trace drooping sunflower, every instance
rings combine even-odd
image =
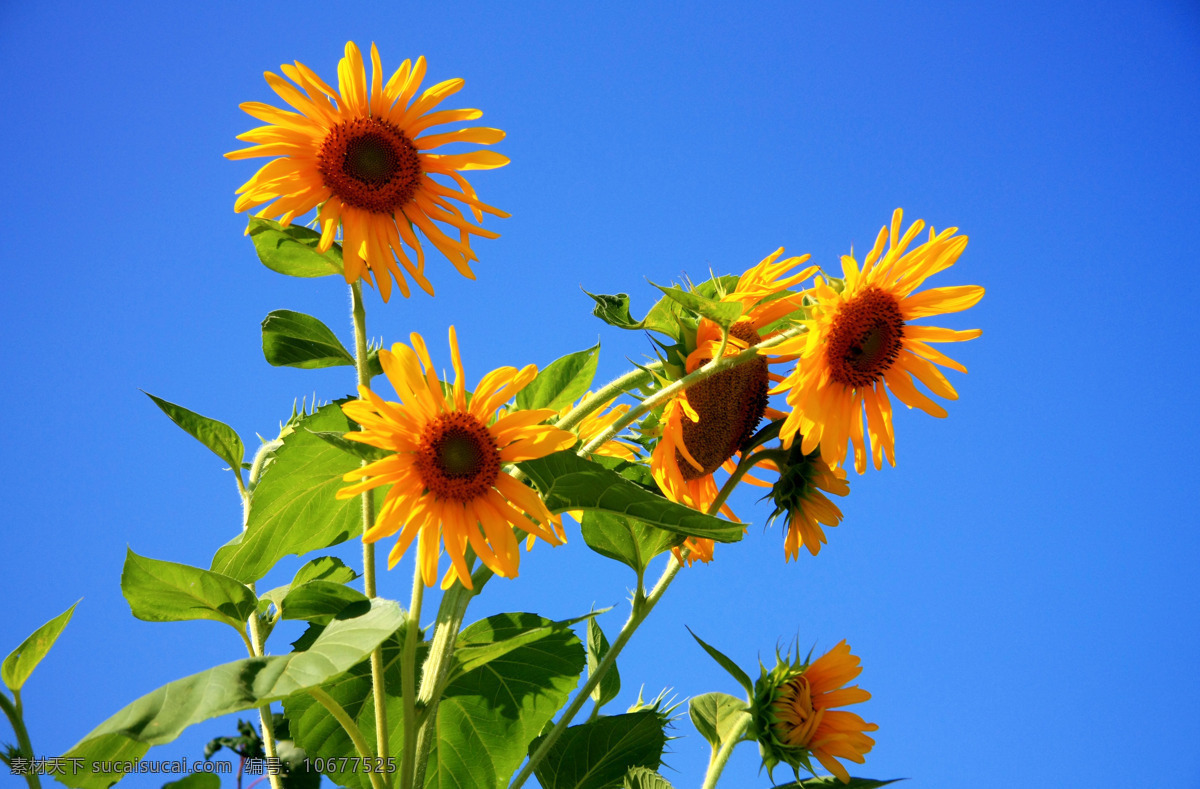
[[[883,227],[861,268],[852,255],[842,257],[844,280],[841,286],[820,276],[808,295],[813,299],[807,334],[781,344],[776,351],[800,355],[794,370],[773,392],[786,391],[791,412],[780,433],[786,444],[802,433],[803,452],[808,453],[820,446],[823,457],[832,464],[844,464],[848,441],[853,445],[856,471],[866,471],[863,411],[875,468],[880,469],[884,455],[894,465],[894,437],[889,389],[902,403],[944,418],[947,411],[916,388],[914,378],[942,397],[957,400],[957,394],[936,364],[965,373],[967,368],[931,347],[929,343],[964,341],[980,336],[981,330],[960,331],[910,324],[914,319],[964,310],[979,302],[985,289],[975,285],[937,288],[915,292],[928,277],[953,265],[967,245],[968,237],[956,235],[957,227],[929,234],[929,240],[908,252],[909,245],[925,225],[919,219],[901,236],[902,210],[895,209],[890,228]]]
[[[767,408],[771,377],[767,364],[776,359],[763,356],[711,376],[689,387],[667,403],[661,416],[662,435],[651,456],[651,473],[667,498],[705,512],[719,495],[713,473],[722,468],[731,472],[737,466],[733,459],[754,434],[764,415],[777,413]],[[741,317],[731,325],[723,355],[732,356],[767,339],[759,333],[773,323],[801,308],[800,297],[785,291],[815,273],[815,265],[795,271],[810,258],[806,255],[780,260],[782,247],[740,276],[735,288],[721,297],[722,302],[740,302],[743,311]],[[690,374],[709,362],[720,350],[722,328],[709,318],[701,318],[697,326],[695,344],[686,357],[685,372]],[[712,540],[690,539],[686,543],[689,560],[710,561],[713,549]],[[724,504],[720,511],[728,517],[736,517]]]
[[[827,653],[810,664],[780,660],[774,669],[763,674],[755,685],[754,719],[765,764],[770,772],[780,761],[794,768],[799,776],[800,766],[814,773],[810,760],[813,756],[843,783],[849,783],[849,773],[837,759],[845,759],[861,764],[865,755],[873,748],[874,740],[865,733],[879,730],[876,724],[866,722],[857,714],[835,708],[870,700],[870,693],[855,686],[843,687],[861,673],[860,658],[851,654],[849,645],[843,640]]]
[[[320,205],[317,221],[322,232],[318,249],[327,252],[341,226],[345,279],[351,283],[363,278],[377,285],[385,302],[390,297],[392,278],[407,298],[410,288],[396,261],[431,296],[434,290],[424,274],[424,251],[415,231],[419,230],[464,276],[474,279],[469,263],[478,259],[470,246],[469,235],[495,238],[499,235],[467,220],[452,200],[469,207],[479,223],[485,212],[505,218],[508,214],[480,201],[461,171],[496,168],[509,163],[507,157],[485,150],[440,155],[431,151],[449,143],[493,144],[505,137],[499,129],[478,127],[419,136],[441,124],[475,120],[483,115],[478,109],[432,110],[463,86],[461,78],[444,81],[416,96],[426,71],[426,59],[406,60],[385,84],[377,46],[371,45],[372,79],[368,87],[361,52],[349,41],[338,67],[339,90],[335,91],[311,70],[299,62],[280,68],[294,84],[268,71],[265,80],[296,113],[253,101],[239,106],[250,115],[268,123],[237,137],[255,145],[225,154],[229,159],[275,156],[238,190],[236,212],[263,206],[257,216],[279,217],[284,226]],[[456,240],[434,223],[444,223],[459,232]],[[432,176],[448,176],[458,189],[437,181]]]
[[[454,327],[448,334],[456,378],[451,392],[445,394],[422,338],[413,332],[411,347],[398,343],[379,353],[381,365],[401,402],[386,402],[365,386],[359,388],[360,398],[342,405],[343,412],[363,428],[344,437],[393,453],[344,475],[345,481],[362,480],[337,491],[342,500],[383,485],[391,485],[374,523],[362,536],[365,543],[400,534],[387,560],[391,569],[419,535],[418,562],[426,586],[436,582],[441,542],[452,560],[443,588],[457,580],[472,588],[464,553],[469,544],[481,561],[502,577],[516,577],[520,556],[514,526],[557,546],[562,541],[550,525],[552,516],[536,492],[502,470],[504,464],[541,457],[574,445],[576,435],[541,423],[556,413],[553,409],[513,411],[497,418],[498,409],[532,381],[538,372],[535,366],[499,368],[483,377],[467,403],[463,369]]]

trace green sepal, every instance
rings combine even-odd
[[[533,771],[543,789],[607,789],[621,785],[630,767],[643,767],[655,771],[661,763],[662,752],[667,740],[662,720],[656,710],[647,710],[597,718],[586,723],[566,728]],[[530,744],[530,753],[535,752],[540,743],[540,738]]]
[[[587,620],[587,668],[589,677],[593,674],[610,650],[610,646],[607,639],[595,618]],[[619,693],[621,685],[617,664],[614,662],[593,690],[591,696],[596,710],[600,709],[603,705],[613,700]]]
[[[288,366],[306,369],[313,369],[337,366],[353,366],[356,362],[337,337],[325,324],[313,316],[289,310],[276,310],[268,314],[262,323],[262,349],[266,361],[273,366]]]
[[[695,290],[685,290],[677,286],[664,287],[651,282],[654,287],[659,289],[668,298],[676,302],[686,309],[711,320],[727,330],[742,314],[743,308],[740,302],[725,302],[703,295]]]
[[[608,324],[620,328],[634,330],[640,330],[646,327],[644,321],[635,321],[632,317],[629,310],[629,295],[624,293],[612,295],[606,294],[593,294],[585,290],[583,292],[593,299],[597,304],[593,309],[593,315]]]
[[[375,599],[370,612],[354,619],[335,621],[326,627],[307,651],[280,656],[255,657],[227,663],[167,684],[135,701],[95,728],[63,756],[83,759],[81,772],[56,777],[72,789],[107,789],[120,774],[93,772],[92,764],[102,761],[140,760],[151,746],[174,741],[187,726],[218,716],[262,706],[329,681],[363,661],[380,642],[403,625],[404,617],[395,601]]]
[[[19,691],[35,668],[50,650],[70,620],[79,600],[64,612],[39,627],[5,658],[0,667],[0,679],[12,691]]]
[[[540,370],[538,376],[516,395],[516,405],[520,410],[551,409],[558,411],[570,405],[587,392],[594,378],[597,367],[600,346],[598,342],[596,346],[561,357]]]
[[[222,422],[203,416],[181,406],[169,402],[143,391],[172,421],[207,447],[228,464],[233,469],[239,469],[244,459],[244,446],[236,431]]]
[[[329,250],[323,253],[318,250],[320,234],[308,228],[290,225],[286,228],[276,221],[254,217],[249,220],[248,232],[261,262],[268,268],[282,274],[304,278],[309,278],[340,274],[344,271],[341,246],[333,244]]]
[[[133,616],[144,621],[164,622],[206,620],[223,622],[243,634],[248,619],[257,609],[257,598],[249,588],[238,580],[219,573],[183,564],[140,556],[127,547],[127,553],[121,576],[121,591],[130,606]]]
[[[634,518],[676,534],[707,538],[722,542],[736,542],[742,539],[744,524],[729,522],[697,511],[650,492],[597,463],[580,457],[569,449],[543,457],[518,463],[518,467],[534,481],[546,505],[552,513],[574,510],[598,510]]]
[[[753,698],[755,691],[754,684],[746,673],[733,661],[721,652],[704,641],[688,628],[689,632],[701,647],[723,668],[746,690],[749,698]]]

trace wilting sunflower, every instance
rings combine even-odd
[[[861,764],[875,741],[864,733],[879,729],[876,724],[866,722],[857,714],[833,708],[870,700],[870,693],[855,686],[843,687],[861,673],[860,659],[852,654],[844,639],[830,651],[810,664],[780,660],[774,669],[760,677],[755,686],[754,718],[764,762],[770,772],[780,761],[794,768],[798,776],[800,767],[815,773],[809,760],[813,756],[843,783],[849,783],[849,773],[837,759],[845,759]]]
[[[718,489],[713,475],[719,468],[732,472],[736,466],[733,459],[753,435],[764,415],[776,413],[767,408],[771,376],[767,357],[759,357],[696,383],[667,403],[660,418],[662,435],[651,456],[651,469],[655,480],[668,498],[705,512],[717,498]],[[786,293],[787,289],[809,277],[817,270],[813,265],[791,273],[809,259],[809,255],[778,260],[783,252],[781,248],[739,277],[736,287],[721,298],[721,302],[740,302],[743,315],[731,325],[723,355],[734,355],[763,341],[762,329],[801,308],[800,296]],[[697,327],[695,346],[687,354],[685,372],[690,374],[709,362],[720,350],[721,327],[707,318],[701,318]],[[689,560],[710,561],[713,549],[712,540],[690,539],[686,543]],[[726,505],[720,511],[731,518],[735,517]]]
[[[823,457],[832,464],[844,464],[848,441],[853,444],[856,470],[862,474],[866,469],[863,411],[875,467],[881,469],[883,455],[894,466],[894,438],[889,390],[904,403],[938,417],[946,417],[946,411],[914,386],[914,377],[942,398],[957,399],[957,393],[935,364],[966,373],[966,368],[927,344],[974,339],[981,330],[960,331],[910,324],[913,319],[965,310],[981,300],[985,289],[975,285],[938,288],[913,293],[928,277],[953,265],[967,244],[967,236],[955,236],[956,227],[935,234],[931,227],[928,242],[905,252],[925,224],[919,219],[901,237],[902,210],[895,210],[890,228],[882,228],[861,269],[853,256],[842,256],[844,282],[840,288],[820,276],[808,295],[813,299],[807,334],[781,344],[776,351],[800,354],[795,369],[775,391],[786,391],[791,410],[780,436],[788,444],[801,432],[803,452],[808,453],[820,446]]]
[[[284,226],[320,205],[317,220],[322,231],[318,249],[328,251],[341,224],[346,282],[374,279],[385,302],[390,297],[392,277],[407,298],[410,289],[398,263],[430,295],[434,292],[424,272],[424,250],[414,231],[418,229],[465,277],[474,278],[468,262],[478,259],[469,245],[470,234],[494,239],[499,235],[467,220],[452,200],[469,207],[479,223],[484,212],[505,218],[508,214],[482,202],[460,171],[497,168],[508,163],[508,158],[487,150],[440,155],[430,152],[447,143],[493,144],[504,138],[502,130],[480,127],[418,136],[438,125],[478,119],[483,114],[477,109],[432,110],[463,86],[461,78],[441,82],[416,95],[426,71],[426,59],[406,60],[385,84],[377,47],[371,46],[372,80],[368,87],[362,56],[353,42],[348,42],[338,66],[339,90],[335,91],[300,62],[280,68],[294,84],[269,71],[264,75],[269,84],[297,113],[252,101],[239,106],[250,115],[269,124],[239,135],[238,139],[257,144],[225,155],[230,159],[275,156],[238,190],[237,212],[268,204],[256,215],[278,217]],[[458,239],[451,238],[434,221],[458,230]],[[457,189],[433,179],[434,175],[451,178]],[[405,245],[415,254],[415,264]]]
[[[401,402],[385,402],[367,387],[359,387],[360,399],[342,405],[345,414],[364,428],[361,432],[350,432],[344,437],[389,451],[390,455],[346,474],[345,481],[363,480],[338,491],[337,498],[345,499],[383,485],[391,485],[373,526],[362,535],[365,542],[374,542],[401,532],[387,560],[393,568],[419,534],[418,562],[425,585],[434,585],[438,569],[439,541],[444,543],[452,565],[442,584],[447,588],[456,578],[471,589],[471,581],[464,555],[468,543],[485,565],[503,577],[516,577],[520,556],[514,526],[556,545],[562,542],[549,525],[552,517],[537,493],[505,472],[502,464],[542,457],[575,444],[575,434],[539,423],[557,413],[552,409],[514,411],[497,418],[498,409],[532,381],[538,372],[535,366],[499,368],[483,377],[467,403],[462,363],[453,326],[448,334],[456,377],[451,393],[444,392],[421,336],[411,334],[412,348],[398,343],[378,354],[384,371]]]
[[[823,460],[818,450],[808,454],[803,453],[799,444],[794,444],[786,453],[786,460],[780,463],[770,460],[763,461],[761,465],[779,471],[779,476],[768,495],[776,507],[768,519],[769,524],[779,516],[786,514],[788,525],[785,540],[785,561],[798,558],[801,543],[815,557],[823,544],[827,542],[822,526],[836,527],[842,519],[842,512],[824,493],[844,496],[849,493],[845,470],[838,468],[832,468]]]

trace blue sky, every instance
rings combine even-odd
[[[276,100],[260,74],[298,59],[331,81],[345,41],[378,42],[385,69],[424,53],[431,81],[464,77],[455,106],[476,106],[509,137],[497,147],[513,164],[471,179],[483,198],[514,216],[488,224],[504,237],[478,243],[477,281],[461,279],[445,261],[429,266],[438,297],[368,299],[369,332],[391,344],[418,330],[446,365],[446,326],[456,324],[471,382],[496,366],[546,362],[602,341],[601,381],[651,352],[646,338],[601,325],[583,292],[631,292],[636,313],[653,303],[647,282],[742,271],[781,245],[826,266],[869,245],[896,205],[938,227],[957,225],[972,240],[959,262],[931,285],[983,284],[983,303],[935,325],[983,329],[983,338],[952,349],[971,374],[949,374],[960,395],[944,421],[916,412],[897,414],[897,467],[852,478],[843,522],[819,557],[784,564],[781,533],[750,489],[732,501],[751,529],[745,541],[682,576],[619,662],[625,689],[614,708],[669,686],[679,698],[737,687],[688,637],[684,624],[749,668],[793,639],[823,651],[845,637],[864,661],[860,683],[875,696],[858,710],[881,727],[861,775],[913,778],[912,786],[1096,785],[1122,777],[1128,786],[1199,786],[1200,634],[1194,404],[1200,209],[1200,12],[1189,2],[943,3],[904,8],[884,3],[715,5],[401,4],[124,4],[118,9],[51,3],[0,5],[0,99],[7,110],[0,173],[8,189],[0,326],[10,424],[0,459],[4,552],[0,654],[82,596],[75,618],[23,693],[38,753],[58,754],[123,705],[167,681],[243,656],[240,643],[216,623],[149,624],[132,619],[118,586],[126,546],[151,557],[201,565],[240,528],[236,489],[222,463],[164,419],[139,388],[232,424],[246,440],[275,433],[297,397],[336,398],[352,390],[352,371],[271,369],[261,357],[258,322],[273,308],[313,313],[349,340],[348,295],[340,281],[281,278],[258,264],[232,199],[256,165],[221,158],[254,123],[237,104]],[[493,583],[467,619],[512,609],[563,619],[614,604],[600,622],[611,635],[622,625],[628,571],[589,552],[576,531],[567,546],[524,555],[518,580]],[[708,748],[683,717],[664,773],[679,787],[699,785]],[[235,730],[233,719],[196,726],[149,758],[199,757],[206,740]],[[722,786],[768,786],[753,745],[736,752]],[[382,595],[407,600],[409,563],[380,580]],[[300,559],[261,585],[287,582]]]

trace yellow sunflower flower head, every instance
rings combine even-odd
[[[764,464],[779,470],[780,474],[768,495],[776,508],[768,518],[768,524],[772,523],[780,516],[786,514],[788,525],[785,540],[785,560],[797,559],[801,544],[815,557],[823,544],[827,542],[822,526],[836,527],[842,519],[842,513],[825,494],[829,493],[845,497],[849,492],[845,471],[839,468],[832,468],[821,458],[819,450],[804,454],[797,442],[786,452],[786,460],[781,464],[770,462]]]
[[[714,475],[719,468],[731,473],[736,466],[735,459],[755,433],[764,415],[783,416],[767,408],[771,377],[767,364],[777,360],[764,355],[699,381],[668,402],[659,419],[662,434],[651,456],[651,472],[666,498],[705,512],[717,498],[718,490]],[[810,277],[817,269],[813,266],[799,268],[809,259],[808,255],[780,260],[782,247],[740,276],[737,285],[719,299],[725,303],[740,303],[743,314],[731,325],[721,351],[722,331],[720,325],[708,318],[699,318],[693,347],[686,347],[685,374],[693,373],[721,352],[725,356],[735,355],[774,335],[761,333],[768,326],[801,309],[800,295],[787,293],[788,288]],[[711,540],[693,539],[686,542],[688,561],[711,561],[713,546]],[[725,505],[720,510],[729,518],[737,519]]]
[[[515,527],[557,546],[562,542],[551,526],[552,516],[536,492],[505,472],[504,464],[542,457],[575,444],[575,434],[540,423],[557,413],[552,409],[513,411],[496,418],[498,410],[536,377],[536,366],[499,368],[483,377],[468,401],[455,330],[450,327],[450,344],[456,379],[449,392],[443,389],[422,338],[413,332],[411,347],[398,343],[378,354],[384,371],[400,402],[386,402],[365,386],[359,388],[360,398],[342,405],[343,412],[363,428],[344,437],[385,450],[392,454],[346,474],[345,481],[361,480],[338,491],[341,500],[384,485],[391,485],[373,526],[362,537],[369,543],[400,533],[388,559],[390,569],[396,565],[414,540],[419,537],[418,563],[426,586],[436,582],[441,543],[450,557],[452,566],[441,583],[444,589],[457,580],[473,588],[464,554],[468,544],[483,563],[504,578],[518,575],[519,551]]]
[[[916,388],[915,378],[937,395],[953,400],[958,395],[936,365],[966,372],[966,368],[928,344],[976,339],[981,330],[960,331],[912,324],[915,319],[965,310],[980,301],[985,289],[972,285],[915,291],[927,278],[954,264],[969,241],[952,227],[936,234],[931,227],[928,241],[909,251],[909,246],[925,225],[920,219],[901,234],[902,210],[895,210],[890,228],[884,226],[861,268],[853,256],[842,257],[844,280],[840,289],[820,277],[809,294],[811,317],[804,321],[808,333],[777,346],[776,352],[798,354],[797,367],[772,393],[786,391],[791,410],[780,436],[788,446],[800,433],[805,454],[819,448],[829,464],[843,465],[849,443],[853,445],[856,471],[866,470],[866,441],[868,437],[875,469],[881,468],[884,455],[894,465],[894,434],[889,390],[903,403],[939,417],[947,416],[943,408]]]
[[[849,773],[837,759],[846,759],[860,764],[876,742],[865,733],[878,730],[877,724],[865,722],[858,714],[834,708],[870,700],[870,693],[855,686],[844,687],[861,673],[860,661],[844,640],[815,661],[780,658],[774,668],[763,673],[755,684],[755,695],[752,713],[761,755],[769,773],[781,762],[795,769],[798,778],[800,767],[815,774],[811,761],[812,756],[843,783],[849,783]]]
[[[274,157],[237,191],[236,212],[263,206],[256,215],[279,218],[284,225],[320,206],[317,221],[321,230],[319,251],[328,251],[341,227],[345,279],[350,283],[363,279],[378,286],[384,302],[389,299],[393,279],[406,298],[410,291],[401,267],[425,291],[433,295],[417,230],[466,277],[474,279],[469,263],[478,259],[470,246],[470,235],[494,238],[499,234],[479,226],[484,212],[506,218],[508,214],[482,202],[461,171],[498,168],[508,163],[506,156],[484,150],[443,155],[432,151],[447,143],[493,144],[505,138],[502,130],[480,127],[420,135],[442,124],[479,119],[479,109],[434,110],[442,101],[462,88],[463,79],[446,80],[417,94],[426,71],[425,59],[405,60],[385,84],[377,47],[371,46],[371,81],[369,85],[361,53],[350,41],[338,66],[338,91],[301,63],[280,66],[287,79],[267,71],[266,82],[296,113],[253,101],[240,105],[245,112],[267,124],[238,136],[253,146],[225,154],[227,158]],[[476,223],[469,221],[455,202],[470,208]],[[452,180],[453,186],[434,180],[434,175]],[[450,235],[434,222],[450,227]]]

